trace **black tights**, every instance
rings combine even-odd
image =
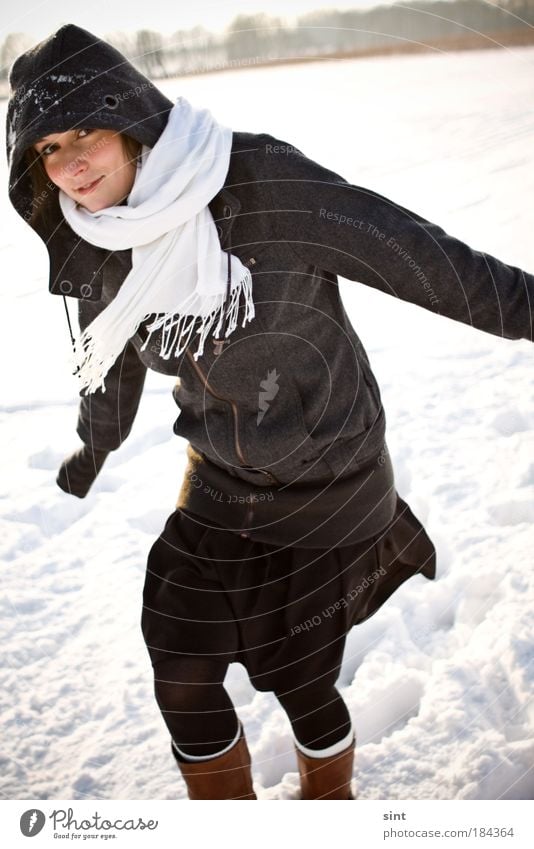
[[[228,666],[227,662],[209,658],[181,656],[155,664],[155,696],[171,736],[179,749],[187,755],[214,755],[230,744],[237,734],[238,719],[232,702],[223,684]],[[312,749],[323,749],[338,742],[349,733],[351,722],[349,711],[334,685],[321,685],[316,679],[309,684],[290,691],[273,691],[287,714],[295,737],[303,745]]]

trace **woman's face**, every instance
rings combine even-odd
[[[34,148],[41,157],[41,161],[50,180],[80,205],[92,212],[98,211],[107,207],[117,205],[127,197],[133,186],[136,170],[135,162],[128,161],[126,150],[119,134],[112,130],[83,128],[46,136],[34,144]]]

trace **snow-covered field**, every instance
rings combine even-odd
[[[349,635],[340,685],[357,729],[357,787],[360,799],[534,799],[533,679],[534,416],[532,343],[502,340],[436,316],[349,281],[341,281],[348,312],[367,349],[382,390],[398,490],[425,524],[438,552],[438,579],[432,583],[418,576],[402,587],[380,612]],[[110,458],[89,497],[82,501],[63,494],[53,482],[61,458],[76,447],[77,387],[68,367],[69,341],[62,300],[48,295],[45,248],[12,211],[3,191],[1,244],[2,298],[0,436],[2,476],[0,486],[2,576],[1,617],[2,748],[0,754],[0,795],[7,799],[185,799],[185,789],[170,754],[168,735],[152,694],[151,669],[139,626],[146,555],[174,504],[185,461],[185,444],[171,433],[176,414],[171,379],[150,373],[137,421],[127,442]],[[384,58],[227,73],[164,83],[165,92],[211,108],[218,119],[238,129],[276,134],[357,184],[368,186],[435,221],[455,236],[510,263],[534,272],[534,48]],[[259,798],[296,798],[298,783],[289,722],[271,693],[255,693],[241,665],[234,664],[226,682],[247,732]]]

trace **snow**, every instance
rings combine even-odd
[[[356,788],[361,799],[530,799],[534,797],[533,631],[534,409],[531,342],[498,339],[344,280],[341,288],[349,314],[369,353],[386,408],[389,444],[399,491],[426,526],[438,553],[438,580],[410,579],[373,618],[350,632],[339,687],[351,711],[358,738]],[[169,737],[153,697],[151,669],[139,626],[145,557],[174,505],[185,463],[185,444],[171,433],[176,414],[171,379],[151,372],[131,436],[108,461],[90,495],[83,502],[63,494],[53,482],[60,460],[76,446],[77,387],[68,369],[69,341],[62,301],[47,294],[45,248],[10,208],[5,192],[0,247],[3,268],[1,353],[4,371],[0,421],[3,472],[0,487],[3,568],[1,693],[4,740],[0,757],[0,794],[6,799],[184,799],[186,791],[170,753]],[[426,56],[394,57],[248,70],[164,82],[163,89],[175,99],[180,93],[234,128],[275,134],[356,183],[370,187],[433,220],[474,247],[533,272],[532,203],[534,188],[534,49],[516,48]],[[298,787],[290,724],[272,694],[255,692],[240,664],[230,666],[226,684],[247,732],[258,796],[265,799],[295,799]]]

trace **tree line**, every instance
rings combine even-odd
[[[267,62],[381,49],[399,49],[406,45],[450,37],[460,39],[467,35],[530,29],[534,23],[534,0],[500,0],[490,3],[480,0],[414,0],[414,2],[383,5],[364,10],[320,10],[299,17],[295,25],[289,26],[281,19],[264,13],[238,15],[222,34],[214,34],[202,25],[168,34],[146,29],[131,33],[113,33],[105,37],[113,44],[142,72],[152,79],[159,79],[178,75]],[[6,81],[10,65],[15,57],[35,43],[24,33],[11,33],[5,39],[0,49],[0,83]]]

